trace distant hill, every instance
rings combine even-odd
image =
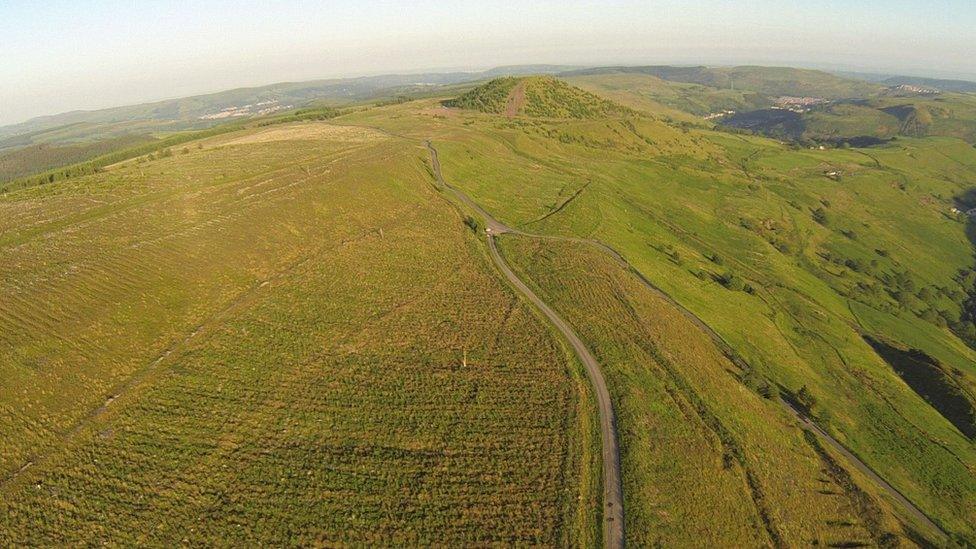
[[[417,96],[435,92],[450,93],[450,86],[506,75],[547,74],[564,71],[574,67],[549,65],[520,65],[494,68],[483,72],[458,72],[386,75],[356,78],[319,80],[234,89],[216,93],[91,111],[77,111],[35,118],[19,124],[0,127],[0,183],[85,161],[116,150],[188,130],[201,130],[231,121],[286,112],[305,107],[321,108],[402,96]]]
[[[730,89],[753,92],[768,96],[813,96],[828,99],[837,99],[868,96],[881,90],[881,85],[842,77],[822,71],[784,67],[743,66],[739,67],[713,67],[699,66],[687,67],[665,66],[644,66],[640,67],[607,67],[569,71],[560,74],[560,76],[578,76],[619,73],[634,73],[651,75],[666,81],[696,84],[722,89]]]
[[[796,112],[779,109],[762,109],[738,113],[720,120],[720,124],[788,140],[845,143],[875,143],[898,136],[915,137],[938,136],[953,137],[976,144],[976,95],[957,93],[944,93],[932,96],[901,97],[882,95],[871,99],[843,101],[817,106],[804,112]]]
[[[738,112],[770,107],[775,103],[773,99],[758,93],[739,89],[716,88],[705,85],[668,81],[649,74],[637,73],[608,73],[568,76],[561,77],[571,84],[634,109],[662,115],[678,120],[700,121],[702,117],[731,110]]]
[[[438,86],[485,79],[503,75],[546,74],[564,71],[574,67],[549,65],[522,65],[495,68],[481,72],[458,72],[384,75],[366,77],[278,83],[264,86],[233,89],[215,93],[141,104],[89,111],[74,111],[55,115],[38,117],[22,123],[0,127],[0,149],[44,142],[61,142],[84,141],[94,132],[116,136],[132,134],[132,129],[124,126],[142,122],[145,131],[159,130],[170,131],[207,127],[223,121],[304,106],[313,101],[324,100],[334,104],[348,103],[432,88]],[[73,125],[86,131],[70,133],[66,136],[44,136],[44,132]],[[29,140],[10,138],[33,134]]]
[[[445,103],[449,106],[511,116],[525,116],[547,118],[566,118],[583,119],[614,116],[623,116],[634,112],[618,104],[590,93],[551,76],[536,76],[520,78],[509,77],[496,79],[471,90],[452,100]]]
[[[936,79],[919,77],[893,76],[882,81],[885,85],[892,86],[906,85],[933,88],[945,92],[976,93],[976,82],[960,80],[940,79]]]

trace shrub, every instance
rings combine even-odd
[[[822,207],[817,207],[812,213],[813,220],[819,224],[825,226],[828,224],[828,216],[826,210]]]
[[[746,291],[747,285],[743,279],[731,271],[729,271],[718,277],[718,282],[728,289],[734,291]]]
[[[817,405],[817,399],[809,390],[805,384],[794,394],[796,404],[799,405],[804,412],[810,414]]]

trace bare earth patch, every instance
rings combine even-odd
[[[368,128],[356,126],[343,126],[320,122],[304,122],[295,124],[270,127],[241,137],[224,142],[222,145],[232,145],[262,143],[280,141],[305,140],[321,140],[351,143],[361,143],[386,139],[385,135],[378,131]]]
[[[526,98],[525,95],[525,82],[520,82],[511,92],[509,96],[505,111],[505,115],[510,118],[517,116],[524,106]]]

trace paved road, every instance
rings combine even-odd
[[[604,546],[613,549],[624,548],[624,522],[623,499],[620,469],[620,457],[615,415],[607,386],[599,365],[577,334],[565,321],[540,298],[513,272],[497,249],[495,239],[496,235],[507,233],[527,234],[511,228],[496,220],[465,194],[446,183],[442,175],[436,149],[427,141],[435,176],[443,189],[484,217],[490,254],[496,265],[514,287],[536,306],[565,337],[584,366],[597,399],[600,421],[602,449],[602,473],[604,516]]]
[[[733,362],[741,368],[748,368],[747,363],[722,337],[700,318],[655,285],[613,248],[599,241],[579,238],[532,234],[509,227],[495,219],[464,193],[448,184],[442,177],[436,150],[428,140],[427,145],[430,152],[437,181],[450,193],[482,216],[485,221],[492,258],[509,280],[552,321],[570,342],[585,366],[598,395],[604,451],[604,486],[616,486],[615,490],[605,490],[606,515],[605,542],[608,547],[623,546],[623,524],[622,491],[620,484],[619,449],[617,445],[615,418],[600,368],[573,330],[513,273],[497,250],[494,240],[495,235],[510,233],[536,238],[572,241],[596,246],[638,277],[645,286],[674,306],[709,336],[720,350]],[[903,511],[917,522],[948,539],[948,534],[900,492],[834,438],[785,400],[780,399],[780,404],[795,417],[802,427],[812,432],[841,455],[902,507]],[[611,532],[611,528],[619,528],[619,532]],[[616,505],[610,505],[611,501],[620,502]]]

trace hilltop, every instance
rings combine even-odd
[[[0,149],[21,143],[8,138],[33,134],[20,140],[29,142],[54,141],[76,141],[88,134],[73,134],[63,140],[53,136],[35,135],[71,125],[80,125],[89,132],[93,132],[91,126],[114,126],[137,121],[178,124],[178,129],[211,125],[236,116],[254,115],[264,110],[303,106],[314,100],[328,100],[335,104],[379,98],[436,86],[448,85],[504,75],[545,74],[564,71],[573,67],[549,65],[522,65],[499,67],[479,72],[434,72],[323,79],[294,82],[281,82],[255,87],[244,87],[211,93],[138,104],[92,110],[79,110],[33,118],[22,123],[0,126]],[[233,113],[222,117],[220,113]]]
[[[452,100],[445,102],[448,107],[475,110],[488,113],[545,118],[560,118],[583,119],[623,116],[634,114],[631,110],[618,104],[590,93],[551,76],[535,76],[522,78],[508,77],[495,79],[473,89]]]

